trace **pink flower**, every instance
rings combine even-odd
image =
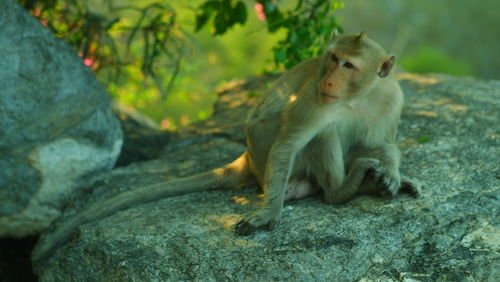
[[[260,3],[256,3],[254,7],[255,7],[256,14],[258,19],[262,21],[263,21],[267,18],[266,17],[264,10],[264,6]]]
[[[166,129],[172,128],[171,127],[172,125],[170,121],[171,120],[165,119],[163,120],[162,120],[160,124],[161,128]]]
[[[94,61],[91,59],[87,58],[83,60],[84,64],[90,67],[91,66],[93,65]]]
[[[189,122],[189,116],[187,115],[182,115],[180,118],[180,124],[183,125],[187,125]]]

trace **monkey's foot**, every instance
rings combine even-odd
[[[402,176],[401,179],[401,191],[409,194],[415,198],[417,198],[421,196],[422,192],[422,186],[419,182],[404,176]]]
[[[235,225],[235,234],[242,236],[246,236],[251,234],[257,230],[264,230],[271,231],[277,223],[278,217],[269,215],[269,212],[265,211],[258,211],[251,216],[247,218],[242,220]]]
[[[401,178],[397,172],[397,174],[393,173],[382,167],[378,168],[380,169],[375,170],[375,178],[376,180],[381,186],[383,190],[380,192],[383,194],[389,194],[390,196],[394,196],[398,193],[401,188]]]

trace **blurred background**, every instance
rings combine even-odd
[[[497,56],[500,37],[500,0],[446,0],[434,1],[356,0],[336,1],[314,0],[200,0],[184,1],[148,0],[18,0],[40,23],[53,31],[56,36],[66,41],[75,48],[85,64],[94,71],[97,77],[106,88],[117,105],[146,115],[162,129],[172,129],[210,116],[212,105],[216,98],[217,87],[232,79],[242,79],[255,75],[282,72],[304,59],[319,54],[334,27],[348,33],[364,31],[397,57],[399,65],[403,70],[418,73],[445,73],[460,76],[473,76],[489,79],[500,79],[500,56]]]

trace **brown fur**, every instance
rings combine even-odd
[[[362,35],[335,36],[332,43],[324,56],[303,62],[281,77],[276,84],[252,113],[247,129],[250,169],[264,189],[264,202],[262,207],[236,225],[236,234],[247,235],[259,228],[271,228],[278,220],[286,193],[287,182],[291,179],[304,179],[323,190],[326,201],[330,203],[343,203],[362,192],[386,192],[392,195],[398,192],[401,186],[401,178],[399,174],[399,152],[394,143],[403,102],[402,92],[396,80],[391,75],[383,79],[377,75],[388,56],[378,44]],[[272,132],[260,128],[264,124],[273,124]],[[351,68],[344,67],[348,61],[355,66]],[[418,189],[405,179],[414,190]],[[335,54],[336,62],[331,58]],[[297,98],[289,99],[292,95]]]

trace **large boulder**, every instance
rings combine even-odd
[[[66,199],[79,187],[88,186],[93,177],[112,168],[120,151],[122,143],[122,132],[117,119],[113,116],[107,94],[72,48],[54,37],[49,30],[41,25],[12,0],[1,0],[0,5],[0,195],[0,237],[22,237],[40,232],[59,216]]]
[[[401,78],[406,98],[406,105],[400,126],[399,144],[404,156],[403,173],[421,181],[424,186],[422,197],[415,199],[403,194],[391,199],[369,196],[361,196],[344,205],[326,205],[320,196],[287,203],[279,225],[271,232],[259,232],[247,237],[234,236],[234,225],[244,214],[254,210],[259,201],[257,188],[204,192],[163,199],[119,212],[111,216],[80,226],[67,242],[43,261],[36,264],[36,271],[42,281],[65,281],[77,279],[83,281],[179,281],[188,280],[271,281],[275,280],[316,281],[499,281],[500,222],[499,159],[500,136],[498,130],[498,110],[500,106],[500,82],[432,75],[426,76],[403,74]],[[181,131],[177,141],[171,141],[165,153],[168,158],[140,163],[117,169],[103,176],[91,187],[75,197],[60,223],[90,204],[118,193],[175,177],[182,177],[218,166],[237,157],[244,149],[240,132],[233,134],[241,125],[249,107],[257,98],[255,94],[263,90],[261,79],[243,83],[235,83],[220,96],[215,117]],[[49,238],[52,232],[46,232],[42,238]]]

